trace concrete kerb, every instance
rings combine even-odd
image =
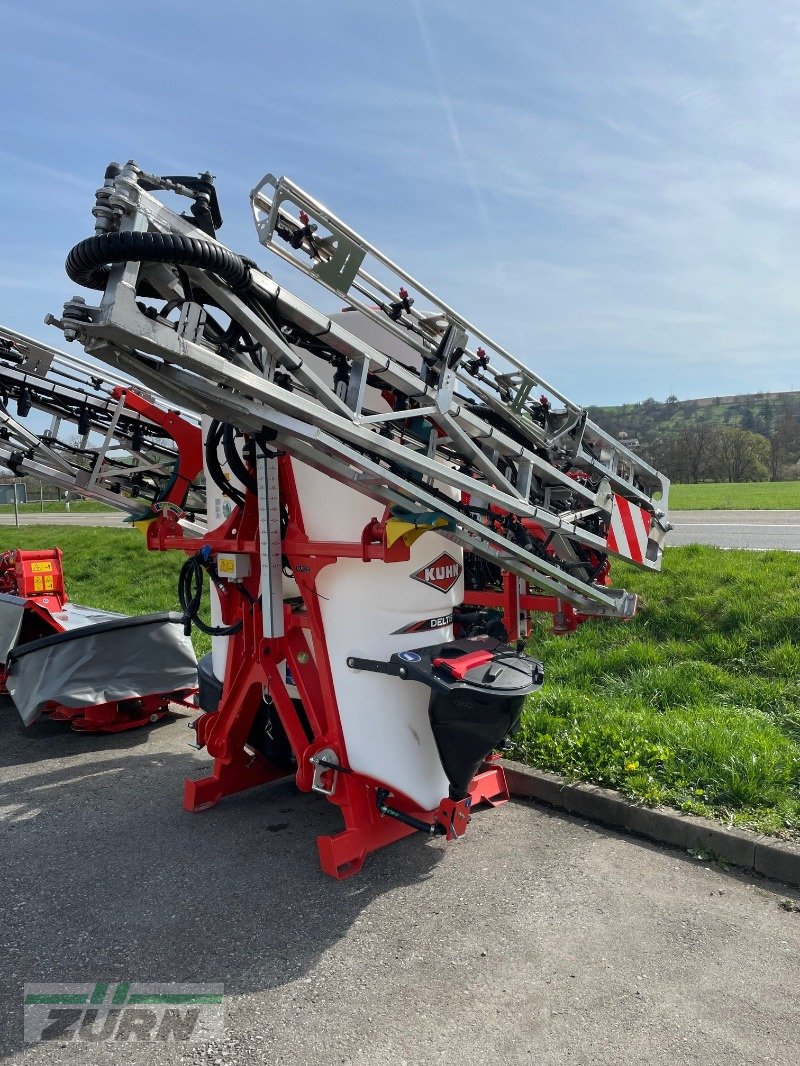
[[[649,808],[636,805],[617,792],[590,784],[570,784],[558,775],[507,760],[502,760],[511,794],[517,797],[537,800],[555,808],[616,828],[621,828],[648,839],[687,850],[702,849],[717,858],[742,868],[795,886],[800,885],[800,847],[744,830],[727,828],[712,820],[664,808]]]

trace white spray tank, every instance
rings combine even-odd
[[[424,685],[348,668],[347,659],[351,656],[387,661],[395,653],[453,640],[453,609],[463,601],[463,551],[439,534],[426,531],[411,547],[409,561],[389,563],[342,558],[320,570],[316,586],[349,767],[405,794],[424,810],[433,810],[448,793],[449,784],[440,760],[428,714],[430,691]],[[382,512],[381,505],[308,466],[292,463],[306,532],[312,539],[358,541],[365,526]]]
[[[411,545],[409,561],[392,563],[343,558],[321,569],[316,584],[326,643],[349,766],[405,795],[424,810],[434,810],[448,793],[449,782],[441,763],[428,714],[430,691],[424,685],[348,668],[347,658],[353,656],[386,661],[395,653],[453,640],[453,609],[463,601],[463,551],[444,537],[429,530]],[[305,464],[291,460],[306,533],[314,540],[359,542],[364,527],[384,510],[381,504]],[[408,365],[419,361],[418,354],[356,312],[331,316],[347,328],[382,350],[389,350]],[[227,500],[207,475],[209,528],[225,520]],[[213,671],[218,678],[224,678],[228,637],[213,637]],[[379,390],[369,389],[364,401],[375,410],[389,409]],[[329,364],[310,358],[320,376],[334,376]],[[284,584],[284,597],[298,595],[298,586],[289,578]],[[218,599],[212,587],[212,622],[220,622]],[[223,453],[219,458],[223,469],[229,473]],[[211,420],[204,418],[204,440]],[[289,695],[298,696],[290,681]]]

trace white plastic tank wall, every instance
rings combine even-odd
[[[463,551],[440,535],[428,531],[413,544],[408,562],[396,563],[342,559],[322,569],[317,578],[317,589],[349,766],[407,795],[424,810],[433,810],[448,793],[449,784],[439,758],[428,715],[429,689],[421,684],[348,668],[346,661],[349,655],[386,661],[395,653],[453,639],[452,610],[463,601]],[[313,539],[358,541],[366,523],[382,514],[383,506],[312,468],[295,462],[293,466],[307,534]],[[411,576],[444,555],[450,556],[458,576],[446,592]],[[420,622],[433,622],[436,628],[405,634],[402,629]]]

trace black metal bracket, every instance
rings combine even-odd
[[[390,794],[388,789],[379,788],[376,793],[376,807],[381,814],[395,819],[412,828],[429,836],[442,835],[445,831],[443,826],[437,822],[429,823],[387,805],[386,801]]]
[[[381,674],[403,678],[407,676],[405,668],[400,664],[369,659],[365,659],[354,657],[348,657],[346,661],[349,668],[357,670],[363,670]]]

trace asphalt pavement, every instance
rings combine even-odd
[[[800,552],[800,510],[769,511],[759,510],[738,511],[685,511],[673,512],[672,519],[675,527],[668,537],[667,546],[675,546],[698,543],[727,548],[742,548],[759,550],[778,549]],[[73,512],[54,514],[28,513],[20,516],[21,527],[54,525],[93,526],[122,526],[124,515],[120,512]],[[14,515],[0,515],[0,526],[14,526]]]
[[[338,883],[324,877],[318,867],[314,837],[340,827],[340,815],[328,802],[280,783],[234,797],[199,815],[181,808],[182,779],[203,772],[207,758],[188,746],[187,716],[117,736],[86,736],[46,721],[24,733],[11,706],[0,706],[0,897],[4,914],[0,925],[2,1061],[12,1064],[210,1063],[361,1066],[480,1062],[554,1064],[796,1063],[800,1058],[800,1024],[796,1000],[800,971],[800,915],[780,904],[799,895],[785,886],[724,870],[713,862],[659,847],[533,805],[516,803],[478,813],[459,844],[410,837],[370,857],[358,877]],[[227,997],[227,1036],[212,1044],[21,1043],[23,981],[222,981]]]
[[[792,551],[800,551],[800,510],[740,510],[734,511],[718,510],[714,511],[677,511],[672,513],[671,518],[675,528],[668,536],[667,545],[705,544],[725,548],[740,548],[760,550],[778,549]]]

